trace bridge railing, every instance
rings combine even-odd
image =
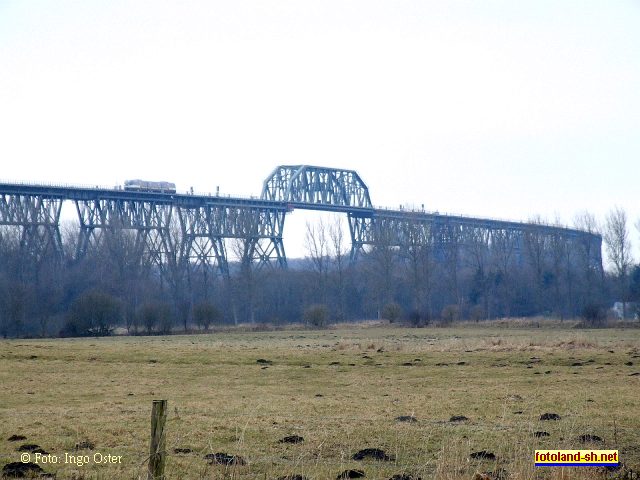
[[[124,191],[124,185],[120,184],[114,185],[86,184],[74,183],[52,182],[29,181],[4,179],[0,179],[0,185],[10,185],[32,187],[47,187],[69,189],[104,190],[111,191]],[[259,200],[261,196],[255,195],[237,194],[215,190],[209,191],[193,190],[189,189],[176,189],[176,194],[183,195],[188,195],[223,198],[237,198]]]
[[[5,179],[0,179],[0,184],[39,187],[71,188],[103,190],[119,190],[120,185],[112,186],[89,184],[81,184],[59,183],[50,182],[22,181],[9,180]]]

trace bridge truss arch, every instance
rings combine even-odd
[[[372,218],[374,211],[370,196],[368,187],[357,172],[353,170],[306,165],[280,165],[274,169],[264,181],[261,198],[266,201],[285,203],[289,212],[296,208],[303,209],[347,213],[351,242],[351,259],[355,260],[358,252],[363,246],[364,227],[368,220]],[[280,239],[280,246],[284,256],[284,248]]]
[[[275,168],[271,174],[264,180],[261,198],[265,200],[285,202],[292,204],[305,204],[306,209],[315,206],[330,207],[329,210],[341,207],[372,208],[368,187],[354,170],[331,168],[306,165],[282,165]]]

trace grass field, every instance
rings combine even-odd
[[[472,479],[477,473],[494,472],[484,478],[637,478],[628,472],[603,473],[598,469],[534,468],[533,451],[537,448],[617,448],[627,468],[640,471],[640,338],[640,329],[579,330],[557,326],[541,328],[495,323],[491,325],[416,329],[363,325],[316,331],[227,332],[208,335],[0,341],[0,465],[21,460],[17,449],[24,443],[35,444],[58,458],[57,464],[38,463],[47,472],[57,473],[57,479],[145,479],[152,399],[168,399],[166,478],[171,479],[274,479],[298,473],[312,479],[333,479],[345,469],[364,470],[367,479],[387,479],[396,474],[407,473],[415,478]],[[208,465],[203,455],[219,452],[242,456],[247,465]],[[363,448],[381,448],[393,459],[353,461],[352,456]],[[121,463],[96,464],[94,454],[121,456]],[[469,458],[471,453],[484,450],[495,454],[495,460]],[[604,442],[582,445],[579,435],[598,435]],[[64,455],[88,455],[89,463],[79,466]],[[300,435],[305,441],[295,444],[279,442],[287,435]],[[539,421],[542,413],[558,413],[560,421]],[[93,450],[74,448],[85,440],[96,445]],[[415,416],[416,422],[398,422],[398,416]],[[454,414],[468,417],[466,421],[449,422]],[[8,441],[10,435],[23,435],[23,441]],[[174,453],[175,448],[191,449],[190,453]],[[543,431],[550,435],[538,438],[533,433]]]

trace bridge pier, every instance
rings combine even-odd
[[[241,264],[256,263],[258,269],[275,266],[281,268],[286,268],[287,264],[282,237],[286,210],[280,208],[251,206],[247,207],[229,208],[225,216],[225,223],[218,226],[222,231],[225,238],[234,243],[231,248],[233,252]]]
[[[367,240],[371,238],[370,230],[372,225],[372,219],[370,218],[354,215],[350,213],[347,216],[351,241],[350,260],[351,263],[355,263],[364,252],[364,245],[371,242]]]
[[[219,232],[217,220],[220,212],[210,206],[205,206],[194,208],[178,208],[177,212],[182,234],[181,255],[183,264],[193,261],[198,267],[205,269],[213,269],[214,273],[219,273],[225,277],[229,277],[229,268],[223,232]]]
[[[0,226],[16,227],[19,232],[19,247],[23,255],[27,256],[38,262],[46,256],[52,255],[61,260],[63,254],[62,243],[59,226],[62,199],[44,194],[34,195],[0,193]]]
[[[155,265],[162,272],[172,265],[180,262],[172,234],[172,218],[173,206],[168,203],[161,203],[150,201],[144,202],[116,199],[95,198],[91,199],[74,200],[80,227],[76,251],[76,259],[80,259],[87,254],[88,250],[103,248],[114,249],[120,240],[118,235],[128,231],[135,234],[133,257],[146,266]]]

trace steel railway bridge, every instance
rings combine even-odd
[[[214,268],[223,275],[229,276],[228,241],[243,245],[240,257],[259,266],[269,265],[286,268],[287,263],[283,240],[286,213],[298,209],[346,213],[351,239],[351,259],[355,261],[366,246],[381,245],[400,248],[415,248],[423,244],[437,247],[479,245],[489,250],[498,246],[508,249],[516,257],[521,255],[528,239],[533,236],[542,247],[560,239],[572,248],[584,248],[589,254],[590,267],[602,270],[601,237],[596,234],[562,227],[401,210],[375,209],[372,204],[368,188],[356,171],[305,165],[281,165],[265,179],[260,199],[251,198],[136,191],[102,188],[0,183],[0,231],[11,229],[18,230],[19,246],[25,255],[38,259],[51,255],[62,257],[63,247],[60,226],[61,209],[64,202],[74,203],[80,229],[74,256],[80,258],[93,248],[108,240],[110,232],[122,229],[133,232],[140,259],[163,268],[194,263]]]

